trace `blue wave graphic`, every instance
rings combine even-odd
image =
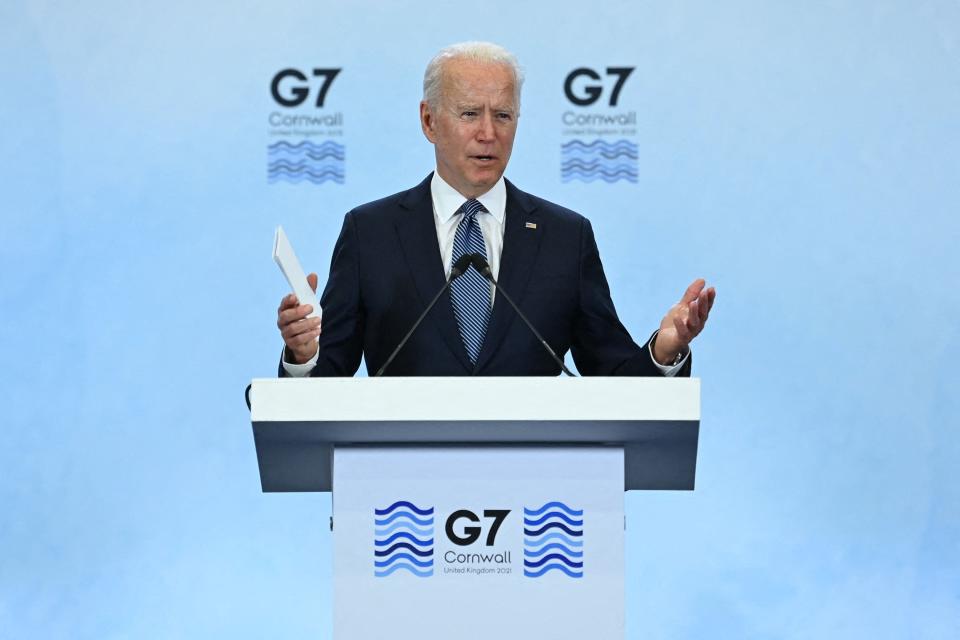
[[[402,542],[394,545],[385,550],[381,550],[375,551],[375,556],[380,557],[385,557],[394,553],[398,550],[402,550],[409,551],[419,556],[424,557],[433,556],[433,548],[425,549],[419,549],[411,544],[406,542]]]
[[[388,546],[400,538],[410,540],[410,542],[419,546],[433,546],[433,538],[422,540],[411,533],[406,531],[398,531],[384,540],[375,539],[375,546]]]
[[[603,173],[607,175],[623,174],[626,175],[638,175],[638,171],[632,167],[621,165],[608,165],[594,164],[589,166],[582,164],[572,164],[563,168],[563,172],[567,175],[575,173],[590,174]]]
[[[344,152],[335,150],[313,151],[301,152],[297,151],[279,150],[277,151],[270,151],[270,155],[279,160],[287,158],[308,158],[315,161],[323,160],[327,158],[333,158],[342,162],[345,158]]]
[[[583,578],[583,540],[583,509],[574,509],[559,501],[553,501],[534,509],[524,508],[524,576],[538,579],[550,571],[558,571],[572,578]]]
[[[577,173],[587,175],[592,175],[601,173],[608,176],[617,175],[623,175],[634,176],[638,175],[638,171],[634,168],[627,166],[618,165],[614,166],[596,164],[589,166],[578,164],[572,164],[563,168],[563,175],[571,175]]]
[[[273,181],[283,178],[311,178],[319,180],[328,180],[341,181],[345,178],[341,172],[329,170],[291,170],[281,168],[268,173],[268,180]]]
[[[280,159],[269,163],[268,168],[268,172],[272,172],[283,168],[295,171],[308,170],[318,171],[323,170],[330,170],[339,173],[343,173],[343,167],[336,163],[313,163],[301,161],[291,161],[284,159]]]
[[[578,151],[598,152],[601,151],[621,151],[625,150],[635,152],[639,149],[637,144],[631,141],[623,139],[615,142],[609,142],[602,139],[598,139],[588,143],[575,139],[562,144],[561,148],[563,152]]]
[[[299,182],[305,180],[318,184],[328,181],[333,181],[342,184],[345,180],[341,173],[326,171],[318,173],[311,171],[289,171],[281,169],[268,175],[268,181],[272,183],[282,180],[293,182]]]
[[[577,148],[572,148],[563,152],[563,158],[571,160],[575,159],[584,160],[590,160],[596,158],[601,157],[607,160],[613,160],[621,158],[636,160],[638,159],[638,152],[632,149],[610,150],[596,150]]]
[[[536,550],[528,549],[524,549],[524,557],[538,557],[552,550],[562,550],[568,558],[581,558],[584,552],[580,551],[577,551],[566,546],[561,543],[550,543]]]
[[[532,547],[538,546],[555,539],[560,540],[569,547],[582,547],[582,541],[576,540],[573,539],[560,532],[554,532],[547,535],[534,539],[525,538],[524,541],[525,546]]]
[[[375,513],[376,516],[384,516],[388,515],[397,509],[402,507],[419,515],[424,516],[432,516],[435,510],[431,507],[427,509],[420,509],[410,502],[406,501],[397,501],[385,509],[381,510],[376,508]]]
[[[531,568],[538,568],[554,560],[562,562],[571,568],[582,569],[583,563],[568,559],[564,554],[558,553],[553,553],[537,560],[524,560],[524,566]]]
[[[299,149],[289,148],[268,148],[268,154],[271,159],[282,158],[309,158],[313,159],[329,157],[333,157],[342,160],[345,158],[345,150],[342,146],[341,148],[314,148],[310,149],[304,148]]]
[[[543,526],[542,528],[533,530],[524,528],[524,535],[532,537],[536,537],[552,529],[560,528],[569,535],[576,537],[582,536],[582,531],[575,527],[568,527],[564,524],[559,522],[552,522]]]
[[[268,163],[267,172],[268,182],[273,183],[281,181],[296,183],[306,181],[316,184],[321,184],[328,181],[343,184],[345,180],[344,172],[345,150],[344,146],[332,141],[327,141],[319,144],[306,140],[295,143],[282,140],[268,145]]]
[[[628,140],[619,140],[613,143],[598,139],[588,143],[578,140],[569,141],[561,145],[561,178],[564,183],[577,180],[589,183],[599,179],[609,183],[620,181],[637,182],[638,174],[636,163],[638,156],[638,145]]]
[[[422,527],[433,526],[433,516],[425,518],[418,518],[411,513],[404,511],[398,511],[385,518],[379,518],[375,520],[376,527],[384,527],[398,520],[404,520],[408,521],[414,525],[418,525]]]
[[[534,527],[538,526],[545,522],[551,518],[557,518],[561,519],[571,526],[582,526],[583,522],[582,520],[577,520],[568,516],[564,513],[560,511],[555,511],[546,514],[539,518],[535,519],[527,517],[524,518],[524,525]]]
[[[432,567],[432,560],[419,560],[415,557],[407,553],[400,553],[390,556],[388,560],[378,561],[374,563],[376,567],[386,567],[400,561],[408,561],[420,567],[427,568]]]
[[[434,550],[434,527],[433,508],[422,509],[407,501],[397,501],[383,509],[374,509],[374,577],[386,577],[401,569],[419,577],[433,576]]]
[[[420,570],[409,564],[405,563],[398,563],[384,570],[379,570],[375,571],[375,577],[385,577],[390,575],[400,569],[404,569],[418,577],[429,577],[433,575],[433,571],[432,566],[430,569]]]
[[[606,175],[600,174],[596,175],[588,174],[572,174],[562,178],[562,182],[567,183],[576,180],[589,183],[599,180],[612,184],[621,180],[625,180],[631,182],[638,182],[636,177],[624,174],[612,175]]]
[[[532,571],[525,568],[524,573],[525,577],[539,578],[551,570],[557,570],[561,571],[571,578],[582,578],[583,576],[582,570],[570,569],[561,564],[550,564],[538,570]]]
[[[316,151],[333,150],[342,151],[344,146],[333,141],[326,141],[321,144],[317,144],[308,140],[304,140],[294,144],[284,140],[268,145],[269,152],[289,151],[297,152],[306,151]]]
[[[554,510],[561,510],[573,517],[580,517],[583,515],[583,511],[570,509],[568,506],[561,502],[554,501],[544,504],[540,509],[534,510],[524,508],[524,515],[535,517],[539,516],[549,509]]]
[[[399,529],[404,529],[412,532],[421,537],[427,537],[432,536],[432,530],[426,528],[422,529],[417,528],[410,524],[404,521],[398,521],[388,527],[378,528],[374,531],[377,537],[390,535],[395,531]]]
[[[585,162],[578,159],[562,162],[562,171],[569,172],[575,170],[579,170],[585,172],[604,171],[609,173],[622,172],[633,174],[637,174],[637,170],[635,166],[624,164],[603,163],[596,161]]]

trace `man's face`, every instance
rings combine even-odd
[[[499,179],[503,173],[511,154],[518,118],[514,77],[508,65],[484,63],[455,58],[446,62],[442,78],[440,102],[432,108],[424,102],[420,104],[421,122],[425,135],[435,146],[438,173],[445,181],[467,198],[474,198],[488,191]]]

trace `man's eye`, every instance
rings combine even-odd
[[[512,120],[512,114],[503,112],[498,114],[498,118],[504,121],[508,121]]]
[[[461,114],[465,117],[473,117],[477,115],[477,111],[465,111]]]

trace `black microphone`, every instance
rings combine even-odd
[[[536,337],[547,352],[567,376],[576,377],[565,365],[546,341],[505,291],[497,282],[492,275],[492,271],[486,259],[479,253],[470,254],[473,267],[487,280],[493,284],[498,294],[503,296],[516,312],[526,325]]]
[[[464,273],[471,266],[473,254],[464,254],[452,265],[449,277],[444,285],[433,298],[385,362],[376,373],[373,377],[380,377],[392,362],[420,324],[442,295],[450,286],[453,281]]]

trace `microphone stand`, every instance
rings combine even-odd
[[[373,377],[381,377],[384,372],[393,361],[400,351],[410,338],[429,312],[435,305],[441,296],[450,286],[453,281],[467,270],[471,263],[473,254],[465,254],[452,266],[450,276],[445,284],[436,294],[388,358]]]
[[[493,284],[499,294],[503,296],[553,359],[567,376],[576,377],[565,365],[555,352],[532,324],[502,287],[501,288],[497,282],[493,277],[491,268],[484,257],[476,253],[470,254],[473,267],[487,280]]]

